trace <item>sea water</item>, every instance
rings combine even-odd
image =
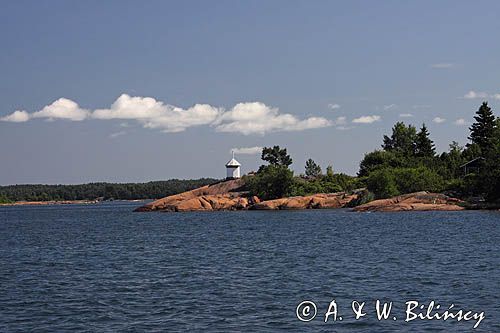
[[[24,207],[0,207],[0,332],[59,332],[70,331],[93,332],[176,332],[189,331],[212,332],[392,332],[409,331],[500,332],[500,213],[477,211],[453,212],[356,213],[344,210],[202,212],[184,213],[132,213],[137,203],[114,203],[82,205]],[[461,310],[462,320],[456,317],[438,318],[447,310],[454,314]],[[484,317],[474,330],[480,312]],[[469,310],[470,321],[463,318]],[[412,314],[407,313],[410,304]]]

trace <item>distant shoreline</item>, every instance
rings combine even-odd
[[[91,200],[64,200],[62,201],[20,201],[9,203],[1,203],[0,206],[37,206],[58,205],[73,205],[77,204],[88,205],[101,203],[109,201]],[[112,201],[125,202],[142,202],[147,201],[152,199],[136,199],[134,200],[114,200]]]

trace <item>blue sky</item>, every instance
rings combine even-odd
[[[380,147],[382,137],[399,119],[416,125],[426,122],[439,151],[445,150],[451,141],[467,142],[467,126],[482,101],[486,99],[497,113],[500,106],[500,86],[499,1],[239,1],[4,1],[0,14],[0,141],[0,184],[31,183],[78,183],[94,181],[146,181],[172,178],[225,177],[224,167],[232,148],[251,148],[278,144],[288,148],[294,160],[293,169],[301,173],[306,159],[313,158],[324,167],[332,163],[335,171],[355,174],[363,154]],[[243,149],[237,156],[245,173],[260,166],[260,155],[250,154],[257,149]]]

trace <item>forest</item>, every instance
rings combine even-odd
[[[155,181],[144,183],[94,183],[75,185],[20,185],[0,186],[0,203],[7,203],[17,201],[39,201],[82,200],[93,200],[97,199],[106,200],[126,200],[149,199],[155,199],[182,192],[220,181],[220,180],[209,178],[201,178],[193,180],[184,180],[174,179],[163,181]]]
[[[486,101],[476,112],[473,124],[469,127],[468,143],[463,147],[454,141],[449,144],[449,150],[440,154],[436,152],[434,143],[425,123],[418,130],[414,125],[398,122],[393,126],[391,135],[383,135],[381,149],[366,154],[360,163],[359,170],[356,177],[340,173],[335,174],[332,166],[326,167],[326,173],[322,173],[322,168],[311,159],[306,162],[304,173],[295,177],[290,167],[293,159],[287,154],[287,150],[278,146],[264,148],[262,152],[262,160],[268,163],[261,166],[255,176],[249,178],[248,182],[251,193],[265,199],[271,199],[288,196],[344,191],[365,188],[364,202],[375,199],[386,198],[419,191],[441,192],[470,201],[485,202],[498,202],[500,198],[500,119],[496,117]]]

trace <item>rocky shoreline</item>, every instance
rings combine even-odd
[[[402,195],[387,199],[375,200],[353,208],[354,211],[359,212],[388,212],[411,211],[458,211],[465,210],[465,202],[459,199],[454,198],[438,193],[432,193],[424,191]]]
[[[104,202],[101,200],[96,200],[64,200],[58,201],[54,200],[46,201],[20,201],[5,203],[1,203],[0,206],[36,206],[59,205],[87,205],[98,204]],[[146,200],[140,199],[135,200],[114,200],[112,201],[133,202],[142,202]]]
[[[0,206],[34,206],[55,205],[61,205],[82,204],[95,204],[99,202],[98,200],[65,200],[63,201],[19,201],[8,203],[6,203],[0,204]]]
[[[255,196],[250,196],[244,190],[244,182],[240,178],[210,185],[157,200],[135,209],[136,212],[150,212],[154,211],[171,212],[208,211],[253,210],[292,210],[315,209],[333,209],[350,207],[359,197],[359,193],[347,193],[343,192],[290,197],[263,201]],[[387,199],[377,200],[352,208],[356,212],[373,212],[378,211],[382,212],[401,211],[456,211],[465,209],[463,201],[439,193],[418,192]]]
[[[244,182],[240,178],[202,187],[194,190],[163,198],[152,202],[140,207],[135,210],[137,212],[160,211],[173,212],[196,211],[242,210],[283,210],[344,208],[348,203],[357,198],[357,194],[348,194],[343,192],[327,194],[318,194],[306,196],[299,196],[263,201],[254,196],[248,196],[247,192],[242,190],[244,186]]]

